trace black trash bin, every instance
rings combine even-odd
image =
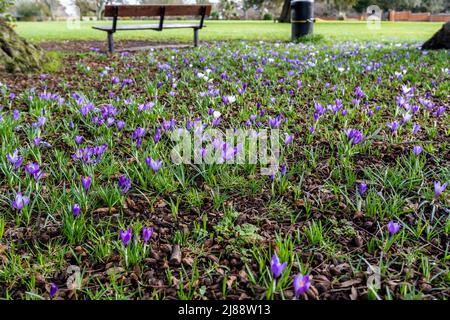
[[[292,0],[291,3],[291,15],[292,37],[292,41],[296,40],[300,37],[311,34],[313,33],[314,15],[314,0]]]

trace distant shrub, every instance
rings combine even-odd
[[[346,18],[345,14],[340,13],[337,17],[338,22],[339,21],[343,21],[347,19]]]
[[[16,12],[17,16],[26,20],[33,17],[40,17],[41,15],[41,8],[39,4],[35,2],[26,2],[22,1],[24,2],[18,2],[16,5]]]
[[[273,15],[269,13],[265,13],[263,16],[263,20],[268,21],[274,20],[273,19]]]
[[[213,20],[218,20],[219,18],[219,13],[217,11],[213,11],[212,13],[211,11],[210,18]]]

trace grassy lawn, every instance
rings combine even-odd
[[[379,30],[369,30],[365,22],[318,22],[315,26],[316,34],[323,35],[325,39],[331,42],[352,40],[385,42],[396,41],[424,41],[441,27],[441,23],[400,22],[394,23],[384,22]],[[282,24],[260,21],[206,21],[207,28],[201,31],[200,39],[205,41],[224,40],[241,40],[286,41],[290,40],[290,24]],[[106,38],[106,33],[90,28],[95,25],[110,25],[111,21],[102,21],[100,22],[81,22],[81,29],[68,29],[66,22],[20,22],[16,24],[18,33],[35,42],[73,40],[101,40]],[[174,40],[188,43],[192,38],[192,29],[178,29],[176,30],[166,30],[162,32],[146,31],[136,31],[120,32],[116,34],[116,39],[131,39],[136,40],[149,39],[157,41]],[[130,24],[155,23],[147,21],[123,21],[122,23]]]
[[[306,45],[228,42],[183,50],[160,50],[108,56],[92,52],[65,56],[60,71],[40,76],[0,75],[0,195],[0,299],[294,299],[403,299],[450,299],[449,147],[449,109],[450,75],[447,51],[423,53],[413,45],[396,45],[344,43]],[[261,146],[266,132],[280,153],[274,151],[269,172],[260,155],[257,163],[248,161],[257,153],[267,155]],[[173,159],[178,147],[194,139],[193,146],[181,152],[191,160],[181,164]],[[301,275],[310,275],[305,281],[292,281]],[[174,134],[185,133],[182,143]],[[72,269],[77,282],[69,282]],[[247,160],[231,163],[241,156]]]

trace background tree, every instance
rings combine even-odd
[[[10,72],[28,72],[39,69],[46,60],[45,53],[41,50],[21,37],[20,38],[8,23],[5,18],[2,18],[3,15],[15,1],[7,0],[0,2],[0,68]]]
[[[221,13],[223,18],[228,19],[230,19],[235,11],[237,6],[237,3],[233,0],[220,0],[219,6],[219,10]]]
[[[55,20],[55,18],[54,14],[56,10],[61,4],[59,0],[37,0],[37,2],[40,6],[42,11],[42,14],[47,17],[50,17],[51,20]]]
[[[290,4],[291,0],[284,0],[284,1],[281,13],[279,18],[278,21],[282,23],[289,23],[290,21]]]
[[[105,5],[109,3],[119,3],[119,4],[123,1],[103,0],[75,0],[75,5],[79,7],[81,16],[82,15],[91,15],[88,13],[94,13],[98,20],[102,20],[103,18]]]
[[[75,2],[74,4],[79,8],[81,17],[82,16],[88,16],[95,15],[96,13],[96,9],[94,1],[90,0],[75,0]]]
[[[14,6],[12,11],[16,12],[15,13],[15,17],[19,18],[23,20],[32,20],[37,18],[41,18],[43,15],[42,9],[39,3],[38,2],[21,0],[22,1],[17,1],[17,2]]]
[[[352,6],[356,4],[357,0],[334,0],[334,3],[339,12],[339,13],[343,13],[346,10]]]
[[[96,16],[98,20],[104,19],[103,18],[104,11],[105,5],[111,0],[95,0]]]
[[[247,19],[248,19],[248,17],[247,13],[249,9],[254,8],[260,11],[261,11],[263,5],[265,1],[266,0],[242,0],[242,9],[244,13],[244,18]]]

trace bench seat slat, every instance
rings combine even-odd
[[[210,14],[212,6],[210,5],[182,5],[177,4],[173,5],[118,5],[118,17],[129,16],[129,17],[136,16],[160,16],[160,7],[165,7],[165,16],[184,16],[197,15],[201,14],[201,8],[203,7],[207,8],[205,14],[208,15]],[[106,17],[112,17],[114,14],[113,5],[106,5],[104,13]]]
[[[116,30],[159,30],[159,24],[146,24],[144,25],[117,25]],[[163,29],[184,28],[199,28],[198,24],[168,24],[163,26]],[[112,31],[114,27],[110,26],[94,26],[93,28],[98,30],[107,31]]]

